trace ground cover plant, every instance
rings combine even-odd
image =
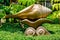
[[[12,23],[14,24],[8,23],[6,23],[1,26],[0,27],[0,40],[60,40],[60,25],[58,24],[53,24],[45,23],[41,25],[44,26],[51,34],[50,35],[46,35],[36,36],[28,36],[24,35],[24,29],[22,29],[20,25],[17,23]],[[27,25],[24,26],[27,27]],[[48,27],[48,25],[49,25],[49,26]]]

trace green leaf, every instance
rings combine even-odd
[[[6,15],[5,14],[4,10],[0,9],[0,18],[2,18]]]
[[[15,14],[25,8],[25,6],[18,4],[13,4],[13,2],[10,6],[10,10],[11,8],[10,12],[11,14]]]

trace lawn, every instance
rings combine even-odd
[[[44,26],[51,34],[50,35],[46,35],[36,36],[25,36],[24,34],[24,30],[26,29],[22,29],[20,25],[17,23],[11,23],[13,24],[9,23],[5,23],[1,26],[0,27],[0,40],[60,40],[60,24],[53,24],[45,23],[41,25]],[[27,27],[27,25],[24,26]]]

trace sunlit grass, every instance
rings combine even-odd
[[[44,26],[51,34],[50,35],[46,35],[36,36],[25,36],[24,34],[24,30],[26,29],[22,29],[20,25],[17,23],[11,23],[13,24],[9,23],[6,23],[1,26],[3,27],[0,27],[0,40],[60,40],[60,25],[58,24],[53,24],[45,23],[41,25]],[[25,26],[26,28],[26,25]]]

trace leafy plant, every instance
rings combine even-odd
[[[41,2],[45,2],[45,0],[40,0]]]
[[[58,4],[53,4],[52,6],[52,10],[60,10],[60,3],[56,3]]]
[[[0,3],[4,3],[4,0],[0,0]]]
[[[10,14],[10,7],[9,6],[5,6],[4,11],[7,13],[5,14]]]
[[[4,5],[0,4],[0,9],[4,9],[6,7]]]
[[[0,17],[1,19],[4,15],[5,17],[5,11],[4,10],[5,6],[1,4],[0,5]]]
[[[35,0],[18,0],[18,3],[21,5],[28,6],[35,3]]]
[[[5,13],[3,9],[0,9],[0,18],[3,18],[5,15]]]
[[[60,0],[53,0],[53,2],[58,2],[56,3],[60,2]]]
[[[4,4],[7,6],[11,5],[10,4],[10,0],[4,0]]]
[[[60,2],[60,0],[51,0],[51,2],[55,2],[56,3]]]
[[[55,23],[59,23],[60,11],[56,11],[54,12],[47,17],[48,19],[53,20],[54,20]]]
[[[10,10],[11,8],[10,12],[11,14],[15,14],[25,8],[25,6],[17,4],[13,4],[13,2],[10,6]]]

